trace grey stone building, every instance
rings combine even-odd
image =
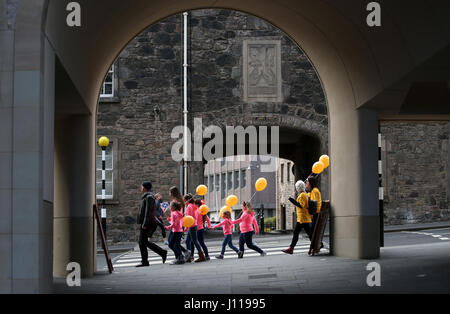
[[[385,206],[384,220],[386,224],[420,223],[450,220],[450,123],[443,121],[417,122],[404,121],[386,121],[381,123],[383,172],[383,185],[385,189],[384,207]]]
[[[328,153],[328,120],[327,103],[320,79],[308,58],[297,45],[281,31],[262,19],[237,11],[214,9],[189,11],[189,73],[188,82],[189,110],[189,126],[192,131],[194,118],[201,118],[203,126],[216,125],[224,130],[226,125],[263,125],[280,127],[280,156],[291,163],[292,177],[289,182],[280,182],[277,191],[283,200],[278,200],[277,219],[280,228],[290,229],[293,209],[286,210],[286,226],[281,226],[281,207],[290,205],[284,200],[296,179],[305,179],[319,156]],[[118,57],[106,79],[98,109],[97,134],[108,136],[113,144],[109,146],[107,168],[108,242],[136,241],[135,218],[140,195],[139,187],[142,180],[152,180],[155,191],[160,192],[167,201],[170,186],[180,186],[180,164],[172,159],[171,150],[175,140],[171,136],[172,129],[183,124],[182,66],[183,62],[182,14],[161,21],[146,29],[130,42]],[[385,223],[392,224],[444,220],[448,220],[450,203],[449,122],[422,123],[391,121],[380,121],[383,143],[383,183],[385,187]],[[189,190],[194,191],[196,185],[204,182],[204,161],[189,162]],[[320,183],[323,199],[329,199],[328,173],[324,173]],[[420,154],[421,158],[414,158],[414,154]]]
[[[225,125],[238,126],[259,125],[280,126],[280,154],[298,160],[297,175],[305,178],[312,164],[323,153],[327,153],[328,141],[328,121],[326,104],[320,81],[307,56],[281,31],[261,19],[237,11],[208,9],[189,12],[189,122],[191,128],[194,118],[201,118],[203,126],[216,125],[225,130]],[[167,199],[170,186],[180,186],[180,164],[172,160],[171,149],[175,141],[170,137],[173,127],[183,124],[182,73],[182,15],[176,15],[150,27],[137,36],[118,57],[106,79],[98,112],[98,136],[107,135],[111,141],[107,166],[109,173],[107,177],[108,213],[108,240],[115,242],[136,240],[135,216],[139,198],[139,184],[146,179],[153,180],[154,190],[163,193],[163,198]],[[203,172],[204,162],[190,162],[189,186],[192,192],[197,184],[203,183]],[[254,69],[263,64],[266,72],[258,75]],[[98,177],[97,192],[100,196],[100,177]],[[327,191],[327,180],[324,176],[322,183]],[[244,78],[244,72],[248,73],[248,80]]]

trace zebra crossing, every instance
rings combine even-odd
[[[139,250],[135,249],[118,257],[113,260],[113,265],[115,269],[118,268],[134,267],[141,262],[141,256]],[[287,255],[281,251],[286,249],[287,245],[280,246],[280,243],[270,242],[257,245],[269,256],[278,255]],[[295,248],[293,255],[307,254],[309,250],[310,244],[305,242],[304,244],[299,243]],[[222,248],[221,245],[215,245],[213,246],[208,246],[208,250],[211,261],[216,261],[215,255],[220,254]],[[155,265],[162,264],[162,258],[151,250],[149,250],[149,256],[148,260],[151,265]],[[225,252],[224,259],[237,259],[237,254],[228,247]],[[246,247],[245,251],[244,258],[253,257],[261,257],[260,254]],[[168,254],[166,262],[169,263],[175,259],[173,252],[166,246],[164,248],[168,250]],[[324,252],[328,252],[324,247]]]
[[[406,233],[416,234],[421,235],[430,236],[437,239],[444,241],[446,241],[450,240],[450,238],[445,236],[443,236],[447,234],[442,235],[428,232],[423,232],[407,231],[403,231]]]

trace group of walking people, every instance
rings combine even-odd
[[[300,180],[295,183],[295,188],[298,195],[296,200],[289,198],[290,202],[296,206],[297,221],[295,226],[292,240],[290,246],[286,249],[281,251],[288,254],[293,254],[295,246],[297,244],[300,232],[304,229],[310,241],[312,240],[312,236],[317,219],[317,217],[320,212],[322,203],[320,190],[318,189],[317,178],[313,176],[309,176],[304,183],[304,181]],[[309,209],[309,200],[316,201],[316,211],[311,216]],[[323,243],[321,243],[321,248],[323,247]]]
[[[223,260],[227,244],[234,252],[236,252],[239,258],[243,258],[245,246],[257,252],[263,257],[267,254],[252,241],[253,232],[259,233],[258,226],[252,206],[249,202],[242,202],[242,214],[239,219],[232,221],[230,212],[226,211],[222,213],[223,218],[222,222],[212,227],[210,220],[207,214],[203,214],[198,210],[202,204],[202,200],[198,198],[194,198],[192,194],[188,193],[182,197],[177,187],[173,187],[169,189],[170,199],[170,216],[167,216],[167,209],[164,213],[161,209],[160,195],[152,193],[152,182],[146,181],[141,185],[142,198],[137,223],[140,227],[139,246],[141,254],[141,263],[135,267],[140,267],[149,266],[147,247],[159,255],[165,264],[168,252],[149,240],[158,227],[161,228],[162,234],[165,239],[165,230],[169,231],[168,240],[168,245],[175,255],[175,259],[171,264],[181,264],[193,262],[202,262],[210,260],[208,249],[204,241],[205,223],[212,229],[223,228],[224,238],[221,253],[215,257]],[[232,230],[234,224],[239,224],[241,233],[239,239],[239,248],[235,247],[232,242]],[[194,217],[194,223],[188,228],[183,226],[182,222],[184,215]],[[181,241],[184,233],[187,233],[185,242],[186,248],[181,245]],[[171,224],[165,227],[163,221],[164,215]],[[195,248],[199,257],[194,261]]]

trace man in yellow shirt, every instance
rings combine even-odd
[[[292,198],[288,199],[296,206],[297,218],[297,222],[295,227],[292,241],[290,247],[285,250],[281,250],[285,253],[289,254],[293,254],[294,247],[295,247],[298,241],[299,234],[303,228],[311,241],[312,233],[310,226],[312,221],[311,216],[308,211],[308,198],[307,194],[305,190],[306,186],[302,180],[298,180],[295,185],[296,190],[299,194],[296,201]]]
[[[310,199],[316,201],[317,203],[317,208],[316,213],[313,214],[312,219],[311,228],[311,232],[314,232],[314,230],[317,219],[318,214],[320,213],[322,201],[321,198],[321,193],[317,186],[317,181],[316,177],[311,176],[307,178],[306,183],[306,190],[311,191],[308,193]],[[323,247],[323,243],[321,243],[321,248]]]
[[[320,213],[322,201],[321,198],[321,193],[317,186],[317,180],[315,177],[309,176],[311,177],[308,177],[305,183],[306,183],[306,190],[309,191],[308,195],[310,199],[316,201],[317,203],[317,208],[316,213],[313,215],[311,227],[312,232],[314,230],[315,222],[316,222],[318,213]]]

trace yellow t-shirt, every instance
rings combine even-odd
[[[312,223],[311,216],[308,211],[308,196],[306,192],[302,192],[297,198],[297,202],[301,205],[301,209],[300,207],[296,207],[297,218],[297,222],[301,224],[306,223]]]
[[[311,200],[313,200],[317,202],[317,208],[316,213],[319,213],[321,209],[321,194],[318,188],[314,188],[309,194]]]

